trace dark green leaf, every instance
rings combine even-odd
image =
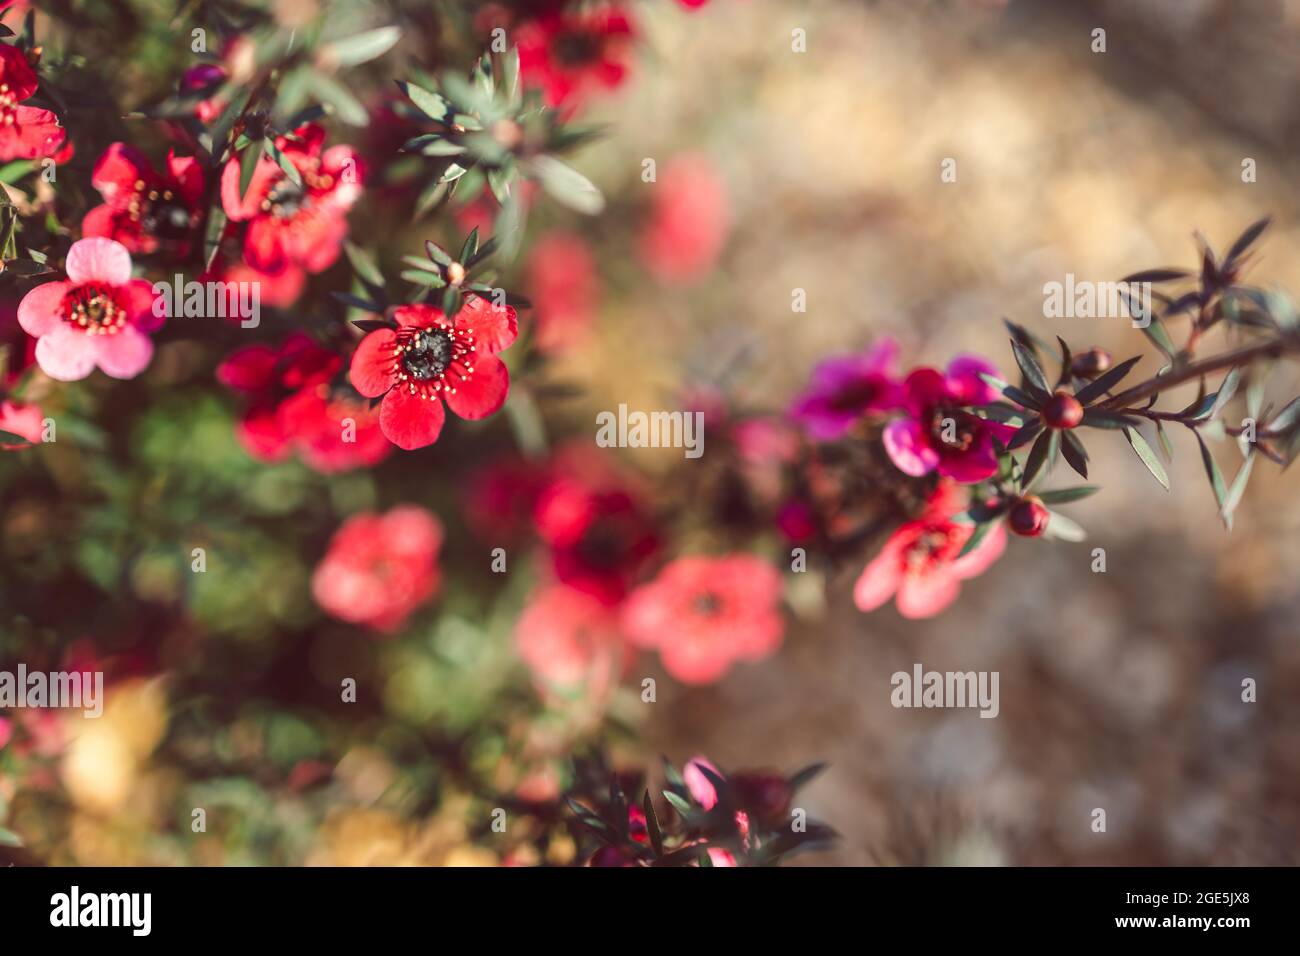
[[[1088,477],[1087,468],[1088,457],[1085,449],[1078,437],[1071,431],[1062,431],[1062,444],[1061,449],[1062,455],[1070,466],[1082,477],[1086,479]]]
[[[1202,460],[1214,494],[1216,502],[1222,511],[1226,499],[1226,487],[1219,467],[1203,438],[1197,431],[1193,429],[1200,447]]]
[[[1021,481],[1021,491],[1028,491],[1037,480],[1049,471],[1059,448],[1059,432],[1055,430],[1047,430],[1036,440],[1026,460]]]
[[[1076,391],[1075,396],[1078,401],[1086,406],[1116,386],[1141,359],[1141,356],[1136,356],[1120,363],[1098,377],[1092,382]]]
[[[663,841],[656,811],[651,798],[650,791],[646,788],[643,798],[643,810],[646,820],[646,825],[651,845],[657,857],[663,855]]]
[[[1029,386],[1043,393],[1041,398],[1045,399],[1051,392],[1044,372],[1032,352],[1013,338],[1011,344],[1016,361]]]

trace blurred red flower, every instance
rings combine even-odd
[[[625,79],[635,28],[629,13],[618,5],[602,5],[584,10],[569,9],[544,13],[518,27],[515,32],[520,61],[520,75],[525,86],[541,89],[546,106],[562,108],[567,115],[577,111],[595,92],[616,88]]]
[[[639,647],[658,650],[666,671],[687,684],[706,684],[722,678],[736,660],[759,660],[773,653],[782,641],[784,625],[778,606],[782,588],[781,576],[770,563],[749,554],[735,554],[722,557],[691,556],[677,559],[667,565],[655,580],[633,591],[623,610],[623,625],[630,640]]]
[[[232,223],[247,223],[243,240],[243,263],[255,273],[268,275],[280,293],[293,288],[292,279],[323,271],[336,261],[348,232],[346,215],[362,192],[363,166],[352,148],[341,144],[323,150],[324,129],[316,124],[304,124],[291,134],[277,137],[275,145],[298,173],[299,185],[275,161],[264,156],[258,159],[246,192],[240,196],[241,160],[233,157],[224,168],[221,185],[222,205]],[[292,299],[285,301],[263,289],[262,299],[274,305],[287,305]]]
[[[629,489],[618,487],[598,487],[582,476],[574,474],[560,476],[540,494],[534,510],[535,526],[540,537],[550,550],[552,571],[560,582],[594,598],[605,606],[612,606],[624,599],[647,559],[658,550],[660,543],[658,533],[646,507]]]
[[[943,482],[932,495],[922,516],[899,527],[890,537],[879,555],[869,562],[856,582],[853,596],[857,607],[865,612],[878,608],[892,596],[901,615],[906,618],[918,619],[936,615],[957,599],[961,581],[980,575],[1004,552],[1006,538],[1002,522],[994,523],[983,539],[966,555],[958,556],[974,531],[974,524],[954,522],[951,518],[965,507],[965,493],[950,482]]]
[[[169,151],[164,174],[156,172],[146,156],[132,146],[119,142],[111,144],[97,162],[92,175],[92,184],[105,201],[86,214],[82,226],[83,235],[106,237],[120,242],[132,253],[150,254],[162,247],[173,257],[183,258],[188,252],[194,231],[202,216],[201,201],[205,182],[201,166],[195,157],[179,157]]]
[[[401,505],[384,514],[364,513],[352,516],[339,527],[330,542],[328,551],[315,570],[311,587],[319,605],[331,616],[384,633],[398,631],[413,611],[436,594],[442,578],[437,559],[443,538],[442,525],[432,513],[416,505]]]
[[[535,344],[540,350],[553,353],[571,349],[585,338],[593,323],[598,289],[594,257],[583,239],[575,234],[553,231],[540,236],[534,244],[526,265],[528,295],[534,308]]]
[[[23,404],[3,399],[0,403],[0,431],[19,436],[34,444],[42,442],[44,416],[39,406],[32,404]],[[11,451],[31,447],[23,443],[0,443],[0,450]]]
[[[17,105],[35,94],[38,87],[38,80],[25,55],[17,46],[0,43],[0,161],[49,157],[60,153],[66,134],[54,113],[45,109]]]
[[[520,655],[540,688],[565,693],[581,691],[590,699],[600,699],[621,677],[629,656],[618,630],[617,616],[595,598],[561,585],[551,585],[542,588],[530,597],[515,627],[514,637]]]
[[[472,294],[452,321],[439,310],[422,304],[399,307],[393,314],[399,328],[374,330],[360,342],[351,360],[350,381],[360,394],[369,398],[384,396],[380,412],[380,427],[391,442],[407,450],[435,443],[445,420],[444,401],[461,417],[472,420],[485,418],[502,408],[509,389],[509,373],[496,353],[513,343],[517,335],[517,316],[513,307],[493,305]]]
[[[640,239],[640,255],[647,269],[664,284],[693,281],[714,268],[728,234],[730,215],[725,183],[711,159],[696,153],[676,157],[657,177],[653,207]]]

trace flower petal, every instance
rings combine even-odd
[[[927,618],[936,615],[950,605],[958,596],[960,589],[960,581],[949,567],[938,567],[923,573],[912,573],[903,575],[896,598],[897,609],[903,617],[911,619]]]
[[[495,353],[511,345],[517,339],[518,325],[516,309],[508,305],[498,305],[476,295],[470,295],[465,300],[463,307],[456,317],[456,328],[469,330],[474,337],[476,347],[479,353]]]
[[[951,565],[951,570],[958,579],[969,579],[982,573],[1004,553],[1006,542],[1006,534],[1004,526],[999,522],[988,531],[983,539],[968,553],[954,560]]]
[[[887,425],[882,436],[886,451],[895,465],[906,474],[916,477],[920,477],[934,470],[939,461],[939,454],[931,445],[925,432],[919,422],[909,418],[898,418]]]
[[[903,568],[899,548],[897,534],[886,543],[881,553],[867,564],[854,586],[854,602],[860,611],[869,612],[883,605],[897,590],[901,581]]]
[[[99,158],[92,173],[91,183],[108,204],[118,207],[124,206],[135,191],[135,184],[139,181],[149,182],[155,178],[151,165],[143,153],[134,147],[120,141],[111,144]]]
[[[153,355],[153,344],[148,335],[127,324],[115,334],[92,337],[96,340],[95,350],[97,364],[109,376],[120,379],[136,378],[148,365]]]
[[[92,337],[67,325],[61,325],[38,339],[35,352],[36,360],[47,376],[60,381],[75,381],[85,378],[95,367],[96,350]]]
[[[445,413],[441,399],[423,399],[404,388],[394,388],[387,393],[380,407],[380,427],[386,437],[401,448],[409,450],[426,446],[435,443],[445,422]]]
[[[455,391],[444,392],[445,399],[454,412],[463,418],[473,420],[485,418],[499,410],[505,402],[509,385],[509,376],[505,364],[494,355],[487,354],[478,356],[472,375],[455,386]]]
[[[951,396],[962,404],[971,405],[985,404],[994,401],[999,394],[979,376],[981,372],[998,377],[998,370],[993,364],[978,356],[963,354],[953,359],[946,368],[946,381]]]
[[[439,309],[423,304],[412,304],[399,307],[393,313],[394,320],[401,326],[406,327],[427,328],[444,319],[444,315]]]
[[[373,398],[382,395],[396,384],[397,379],[394,373],[394,351],[397,339],[396,333],[389,329],[379,329],[368,334],[358,345],[352,356],[349,375],[353,387],[364,397]]]
[[[17,312],[18,321],[23,330],[32,336],[39,337],[49,333],[63,324],[61,309],[63,299],[72,284],[65,282],[51,282],[36,287],[29,291],[20,302]]]
[[[104,237],[83,238],[71,245],[66,260],[66,269],[69,280],[75,284],[98,282],[113,286],[123,285],[131,279],[131,257],[127,249],[120,243]]]

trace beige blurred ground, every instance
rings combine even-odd
[[[779,408],[821,356],[893,333],[910,361],[940,363],[959,350],[979,351],[1008,364],[1002,315],[1082,347],[1102,344],[1122,358],[1147,348],[1123,319],[1043,319],[1043,284],[1073,274],[1108,281],[1140,268],[1195,264],[1194,229],[1224,249],[1244,226],[1267,212],[1277,217],[1253,278],[1298,290],[1300,237],[1291,134],[1271,121],[1290,112],[1287,82],[1260,83],[1240,122],[1195,65],[1234,69],[1218,45],[1226,3],[1157,4],[1135,17],[1132,4],[1042,4],[854,3],[717,0],[698,15],[662,15],[650,22],[652,55],[639,82],[608,111],[617,133],[591,156],[590,172],[614,194],[634,189],[642,158],[702,149],[722,166],[736,219],[720,274],[703,286],[665,291],[639,279],[607,296],[599,361],[578,360],[598,396],[661,396],[689,371],[708,379],[741,342],[753,348],[739,381],[747,401]],[[781,654],[712,688],[663,694],[649,725],[651,747],[681,759],[699,751],[727,767],[829,759],[834,767],[806,793],[806,807],[844,832],[840,848],[808,862],[1221,863],[1300,863],[1300,643],[1296,628],[1297,476],[1259,468],[1230,536],[1221,527],[1191,439],[1177,436],[1173,492],[1161,491],[1120,438],[1096,433],[1089,445],[1102,494],[1070,510],[1092,533],[1086,546],[1019,542],[946,613],[928,622],[904,623],[890,607],[865,617],[853,610],[844,580],[835,583],[823,623],[796,627]],[[1001,671],[1001,717],[983,721],[973,712],[892,710],[889,674],[919,661],[929,669]],[[1293,57],[1279,72],[1298,73],[1297,19],[1282,4],[1258,4],[1232,32]],[[1295,395],[1296,377],[1279,374],[1271,399],[1279,405]],[[1109,53],[1091,54],[1089,30],[1107,24]],[[1090,547],[1107,549],[1107,574],[1090,573]],[[1241,678],[1258,680],[1259,703],[1240,703]],[[1090,832],[1091,808],[1107,808],[1108,833]],[[791,315],[794,287],[808,290],[808,314]],[[791,29],[807,30],[808,53],[790,52]],[[939,181],[944,157],[957,159],[957,183]],[[1258,183],[1241,182],[1242,158],[1257,160]],[[1161,69],[1152,64],[1161,47],[1184,51]],[[1225,445],[1220,461],[1234,472],[1239,457]],[[1182,48],[1200,42],[1209,52],[1198,59]]]

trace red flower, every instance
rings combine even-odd
[[[973,356],[961,356],[951,362],[944,374],[929,367],[911,372],[902,384],[904,416],[891,422],[883,433],[885,448],[894,464],[906,474],[918,477],[937,470],[940,475],[965,483],[981,482],[997,473],[998,465],[994,437],[1005,444],[1014,433],[1016,428],[982,418],[962,409],[992,401],[998,393],[980,378],[980,373],[997,374],[992,364]]]
[[[642,260],[653,275],[665,284],[696,280],[713,268],[725,243],[730,216],[725,183],[711,160],[701,155],[686,155],[675,158],[659,175],[651,217],[641,236],[640,252]]]
[[[367,513],[352,516],[337,530],[313,576],[313,592],[320,606],[334,617],[388,634],[399,629],[412,612],[438,591],[441,576],[437,558],[443,538],[442,526],[433,514],[417,506],[403,504],[382,515]]]
[[[517,316],[513,307],[493,305],[471,294],[452,321],[439,310],[427,305],[400,306],[393,314],[399,328],[374,330],[361,341],[352,358],[350,375],[353,386],[365,397],[384,396],[380,413],[380,425],[388,439],[405,450],[422,447],[436,442],[445,420],[444,401],[461,417],[472,420],[485,418],[499,410],[506,400],[509,384],[508,369],[495,353],[511,345],[517,336]]]
[[[643,648],[657,648],[666,671],[688,684],[706,684],[722,678],[735,660],[759,660],[772,654],[781,643],[784,627],[778,604],[781,594],[781,577],[770,564],[752,555],[736,554],[723,557],[682,557],[668,564],[654,581],[634,591],[624,609],[623,624],[630,641]]]
[[[581,342],[592,326],[598,290],[594,259],[586,243],[578,236],[557,231],[540,236],[532,248],[526,267],[528,294],[534,308],[535,344],[542,351],[557,352],[569,349]]]
[[[277,349],[266,345],[247,346],[231,354],[216,370],[220,383],[251,396],[252,402],[237,427],[237,435],[249,454],[261,461],[279,461],[296,451],[309,466],[325,474],[379,463],[393,448],[380,431],[378,417],[367,403],[345,386],[340,388],[332,381],[343,365],[341,357],[298,332],[289,336]]]
[[[34,159],[53,156],[63,147],[66,133],[59,125],[57,117],[49,110],[17,105],[22,101],[31,97],[38,89],[38,80],[22,51],[10,44],[0,44],[0,161],[19,159]]]
[[[18,321],[25,331],[38,339],[34,355],[45,374],[60,381],[74,381],[87,377],[97,364],[106,374],[119,379],[130,379],[141,373],[151,360],[153,347],[149,334],[161,325],[167,316],[155,313],[156,301],[149,281],[133,279],[130,253],[118,242],[97,236],[78,240],[70,247],[65,264],[68,280],[45,283],[28,292],[18,306]]]
[[[121,242],[129,251],[150,254],[163,247],[175,258],[182,258],[188,253],[193,234],[202,214],[200,206],[204,186],[201,164],[193,157],[177,157],[172,151],[168,154],[165,174],[157,173],[143,154],[131,146],[119,142],[111,145],[99,159],[92,175],[92,183],[105,202],[91,210],[83,220],[82,232],[86,236],[101,236]]]
[[[954,522],[951,517],[964,507],[964,495],[949,482],[944,482],[934,492],[922,516],[899,527],[891,536],[880,553],[865,568],[855,585],[854,598],[857,607],[864,612],[875,610],[894,595],[899,613],[904,617],[914,619],[929,617],[939,613],[957,598],[961,581],[981,574],[1001,555],[1005,547],[1005,532],[1001,523],[996,523],[975,548],[963,556],[958,556],[974,531],[974,524]]]
[[[582,477],[560,477],[540,495],[533,513],[538,535],[550,549],[553,572],[560,582],[594,598],[605,606],[614,606],[625,597],[645,561],[658,550],[659,540],[654,527],[643,506],[627,489],[615,487],[595,487]]]
[[[630,45],[635,32],[629,14],[615,4],[587,10],[567,10],[543,13],[536,19],[520,26],[515,33],[519,54],[521,81],[528,87],[540,88],[547,106],[564,108],[570,114],[584,104],[593,92],[616,88],[625,79]]]
[[[232,222],[247,223],[243,244],[243,262],[254,272],[264,274],[287,289],[305,273],[317,274],[332,265],[338,256],[348,232],[347,213],[361,193],[362,168],[352,148],[336,145],[322,152],[324,129],[314,124],[305,124],[289,135],[277,137],[276,146],[298,173],[301,185],[296,184],[276,162],[264,156],[258,160],[246,193],[240,198],[241,160],[233,157],[224,169],[221,185],[223,207]]]
[[[629,654],[619,635],[616,615],[593,598],[565,586],[550,585],[531,596],[516,625],[514,635],[520,655],[538,685],[544,689],[571,694],[581,690],[588,699],[602,697],[621,676]]]

